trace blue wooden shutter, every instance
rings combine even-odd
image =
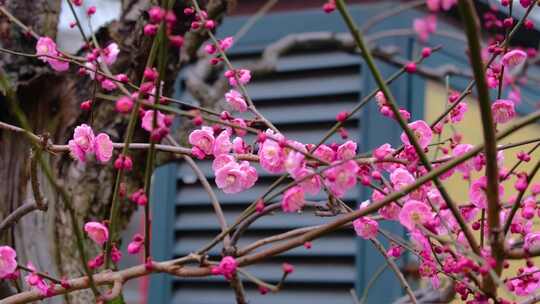
[[[359,56],[330,50],[315,50],[287,55],[280,59],[276,73],[262,78],[256,78],[248,89],[258,108],[289,138],[308,143],[316,143],[335,120],[335,115],[340,111],[352,108],[362,97],[375,87]],[[296,271],[287,281],[285,290],[275,295],[260,296],[253,285],[245,283],[251,303],[325,303],[348,304],[352,302],[349,290],[356,287],[361,292],[380,261],[377,253],[365,242],[359,241],[351,230],[342,230],[315,241],[311,250],[299,248],[263,263],[247,269],[265,281],[276,283],[281,274],[281,263],[286,261],[295,265]],[[187,164],[178,163],[162,167],[156,172],[152,194],[154,226],[153,255],[160,260],[185,255],[200,248],[220,231],[206,193],[202,189]],[[254,58],[269,44],[290,33],[325,31],[346,32],[338,14],[324,15],[319,11],[311,11],[271,14],[261,19],[231,52],[233,60],[244,62]],[[234,303],[233,293],[222,277],[180,279],[157,274],[151,281],[150,303],[215,304]],[[391,138],[393,144],[399,143],[399,129],[393,121],[382,119],[374,107],[370,107],[346,125],[351,137],[361,143],[361,151],[366,151],[380,144],[382,139]],[[308,212],[301,215],[277,213],[255,223],[240,242],[240,246],[262,237],[299,227],[323,223],[333,219],[316,217]],[[260,179],[256,186],[240,195],[226,195],[215,188],[229,223],[250,203],[277,177],[260,170]],[[421,118],[422,98],[416,94],[423,91],[423,86],[416,78],[407,76],[395,82],[392,88],[403,106],[410,108],[416,118]],[[374,286],[369,303],[383,303],[402,294],[399,285],[391,274],[387,272]],[[220,29],[222,36],[233,34],[247,20],[241,16],[228,19]],[[380,5],[353,6],[352,13],[359,21],[381,10]],[[353,208],[370,195],[358,188],[348,193],[344,200]],[[411,41],[403,38],[399,43],[405,57],[411,55]],[[200,162],[203,170],[214,185],[209,162]],[[380,63],[386,76],[396,69]],[[216,259],[222,247],[218,246],[210,253]],[[395,225],[390,225],[388,229],[399,234],[403,232]],[[178,94],[178,98],[191,99],[188,94]],[[328,141],[343,142],[337,135]],[[324,196],[320,193],[315,199],[323,200]]]

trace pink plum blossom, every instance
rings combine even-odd
[[[244,154],[249,152],[250,150],[250,146],[246,144],[242,138],[240,137],[236,137],[232,142],[232,148],[234,152],[235,153],[240,154]]]
[[[103,61],[105,64],[110,65],[114,64],[116,62],[119,52],[120,54],[120,49],[116,43],[110,43],[108,46],[103,49],[98,60]]]
[[[251,73],[249,70],[243,69],[238,69],[240,70],[231,71],[227,71],[225,76],[227,77],[231,86],[236,87],[240,85],[246,85],[251,79]]]
[[[225,99],[236,111],[241,112],[246,112],[247,110],[247,104],[245,100],[243,95],[239,92],[233,89],[230,90],[230,91],[225,94]]]
[[[376,236],[378,232],[378,226],[379,228],[378,222],[368,217],[361,217],[353,221],[353,226],[355,231],[358,236],[363,238],[366,239],[374,239]]]
[[[414,19],[413,24],[413,28],[421,42],[426,42],[429,38],[430,34],[434,33],[436,31],[437,27],[437,19],[435,15],[430,15],[424,18],[418,18]]]
[[[268,171],[272,173],[282,173],[286,170],[284,165],[286,156],[284,148],[281,147],[279,143],[273,140],[267,139],[261,144],[258,154],[261,167]],[[276,139],[283,138],[283,136],[279,134],[275,135],[272,131],[269,130],[265,132],[271,136],[276,136]]]
[[[469,144],[459,144],[453,149],[452,154],[455,157],[459,157],[467,153],[468,152],[473,149],[473,146]],[[456,171],[457,170],[464,174],[468,174],[473,170],[473,166],[471,161],[469,160],[457,166],[456,167]]]
[[[217,156],[216,156],[212,164],[212,169],[213,171],[217,171],[222,168],[227,164],[231,162],[235,162],[235,158],[231,155],[227,154],[221,154]]]
[[[527,53],[521,50],[517,49],[508,52],[503,56],[501,61],[503,65],[509,68],[511,68],[519,65],[524,62],[527,58]]]
[[[422,225],[426,223],[432,219],[433,215],[429,206],[422,202],[414,200],[408,200],[403,206],[399,214],[399,220],[401,224],[410,230],[414,230],[417,225]]]
[[[93,241],[102,246],[107,241],[109,237],[109,233],[108,228],[104,225],[98,222],[89,222],[84,225],[84,230]]]
[[[151,133],[154,129],[153,122],[154,124],[154,110],[149,110],[144,113],[141,124],[142,128]],[[156,129],[166,128],[165,120],[165,116],[166,117],[162,112],[158,111],[157,112]]]
[[[399,190],[405,187],[410,184],[414,183],[415,179],[413,175],[408,171],[402,168],[396,168],[390,175],[390,180],[394,186],[395,190]]]
[[[325,180],[326,184],[335,196],[339,197],[343,197],[345,193],[356,185],[357,179],[357,172],[359,168],[358,164],[354,160],[350,160],[340,164],[336,165],[329,169],[324,172]]]
[[[346,160],[354,158],[356,155],[357,144],[353,141],[349,140],[343,144],[338,147],[337,152],[337,159],[340,160]]]
[[[0,279],[2,279],[14,273],[17,270],[16,252],[14,249],[9,246],[0,246]]]
[[[130,97],[126,96],[121,96],[116,102],[115,107],[116,105],[116,110],[120,113],[128,113],[132,110],[133,106],[133,101]]]
[[[336,157],[336,153],[333,149],[328,146],[324,144],[322,144],[314,151],[313,155],[320,159],[329,163],[333,162],[334,161]]]
[[[441,10],[447,11],[451,9],[457,2],[457,0],[428,0],[426,1],[428,9],[433,12],[437,12]]]
[[[212,155],[213,149],[215,139],[213,135],[213,130],[211,127],[207,127],[203,126],[200,130],[195,130],[191,132],[188,139],[190,144],[192,145],[192,152],[197,158],[202,159],[207,155]]]
[[[229,194],[238,193],[244,190],[244,184],[246,177],[246,173],[241,169],[239,164],[235,162],[230,162],[226,164],[216,172],[215,181],[218,188]]]
[[[221,154],[225,154],[229,153],[232,147],[232,144],[230,140],[230,134],[228,130],[224,130],[215,138],[212,155],[216,156]]]
[[[295,212],[300,211],[304,207],[305,203],[305,194],[303,188],[298,186],[295,186],[285,191],[281,204],[282,210],[285,212]]]
[[[95,137],[94,144],[94,149],[96,158],[99,162],[104,163],[108,162],[111,158],[113,153],[113,143],[108,135],[104,133],[100,133]]]
[[[485,191],[487,188],[487,176],[483,176],[478,179],[474,181],[471,185],[469,192],[469,197],[472,203],[477,207],[483,209],[487,207],[487,197]],[[504,196],[504,190],[503,186],[499,184],[499,196]]]
[[[492,104],[492,111],[495,122],[502,124],[507,122],[514,118],[516,114],[515,110],[515,106],[513,101],[506,99],[499,99]]]
[[[460,102],[450,113],[450,119],[452,123],[457,123],[463,120],[465,114],[468,110],[468,106],[467,103],[463,102]]]
[[[413,132],[420,146],[424,149],[430,144],[433,136],[433,132],[429,126],[424,120],[419,120],[408,124],[409,127]],[[406,145],[411,145],[408,136],[403,132],[401,135],[401,141]]]
[[[94,152],[94,140],[95,138],[94,133],[90,126],[83,124],[75,128],[74,135],[73,139],[68,142],[68,145],[70,150],[70,154],[73,158],[82,162],[86,162],[86,155]]]
[[[234,43],[234,37],[230,36],[219,41],[219,45],[222,50],[225,51],[232,47]]]

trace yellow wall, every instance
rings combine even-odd
[[[479,108],[476,102],[473,98],[466,98],[469,108],[463,121],[455,126],[456,131],[460,132],[463,136],[462,143],[477,144],[483,142]],[[425,119],[428,123],[432,121],[445,109],[447,97],[446,88],[440,83],[429,81],[426,87],[425,106]],[[460,173],[456,173],[453,177],[444,182],[452,197],[459,203],[467,203],[468,193],[468,183],[462,179]],[[535,124],[522,129],[505,139],[501,144],[516,142],[540,136],[540,124]],[[521,147],[505,150],[505,167],[510,168],[517,160],[515,155],[518,151],[522,150],[526,151],[533,147],[533,144]],[[515,275],[517,268],[523,266],[524,262],[514,262],[510,268],[503,273],[503,278]],[[540,148],[533,155],[533,160],[520,166],[518,171],[524,171],[529,172],[534,162],[540,155]],[[516,193],[513,186],[514,177],[511,182],[505,182],[505,199]],[[452,130],[447,126],[440,139],[446,139],[452,136]],[[534,230],[540,230],[540,223],[536,217]],[[534,182],[539,182],[540,178],[536,177]],[[477,173],[473,178],[479,177]],[[434,142],[438,140],[434,137]]]

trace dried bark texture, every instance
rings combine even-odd
[[[57,74],[37,59],[0,54],[0,65],[7,73],[16,89],[20,105],[28,117],[36,134],[48,134],[54,143],[67,143],[76,125],[89,122],[95,131],[108,133],[115,142],[123,142],[127,119],[115,113],[113,104],[105,101],[95,103],[91,114],[79,112],[79,103],[91,98],[94,85],[87,77],[81,77],[76,74],[77,67],[71,66],[71,73]],[[12,244],[17,250],[20,262],[32,261],[38,269],[47,271],[54,276],[76,277],[82,275],[82,268],[79,262],[73,233],[70,228],[70,221],[67,211],[43,176],[39,176],[43,192],[50,205],[47,212],[36,211],[24,217],[11,229],[0,235],[0,244]],[[91,219],[100,221],[108,218],[115,174],[111,165],[103,166],[91,164],[81,165],[71,160],[68,155],[54,155],[49,158],[61,181],[72,195],[80,224]],[[145,20],[144,11],[151,5],[149,0],[122,1],[123,10],[120,20],[109,23],[98,31],[96,35],[101,45],[115,41],[122,51],[117,62],[112,68],[113,73],[126,73],[135,84],[139,82],[151,45],[151,40],[141,34]],[[0,220],[21,205],[33,200],[28,166],[30,145],[19,135],[0,130],[0,204]],[[7,0],[4,5],[14,15],[40,35],[55,38],[62,0]],[[0,45],[5,48],[31,53],[35,53],[35,39],[26,36],[3,16],[0,19]],[[171,48],[165,82],[165,93],[170,96],[177,73],[182,66],[178,50]],[[130,191],[141,186],[144,173],[144,151],[134,156],[136,166],[126,180]],[[62,298],[51,299],[46,303],[91,303],[93,297],[87,290]],[[176,1],[174,7],[179,21],[173,33],[182,35],[188,30],[190,22],[183,17],[184,2]],[[227,0],[211,0],[208,5],[212,7],[211,16],[221,16],[227,7]],[[125,227],[134,209],[133,203],[122,203],[120,226]],[[8,114],[6,104],[0,95],[0,120],[14,123],[15,119]],[[204,38],[186,38],[186,48],[197,51]],[[0,288],[0,299],[13,292],[13,288],[2,284]],[[96,256],[98,249],[92,243],[86,242],[90,257]],[[147,141],[147,134],[140,132],[135,134],[135,142]],[[185,64],[194,59],[193,56],[181,61]]]

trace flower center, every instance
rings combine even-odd
[[[229,174],[226,179],[227,186],[228,185],[232,185],[234,184],[236,180],[236,176],[235,176],[231,174]]]

